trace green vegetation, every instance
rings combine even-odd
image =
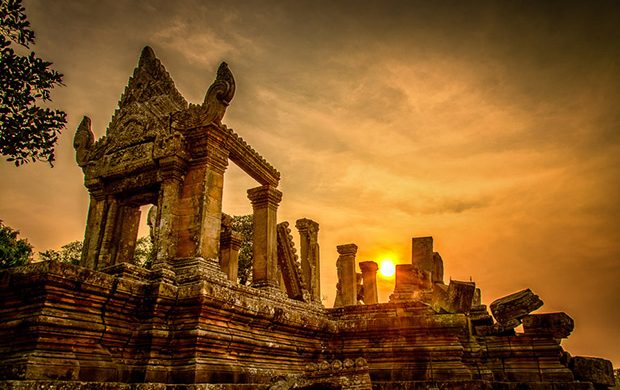
[[[0,153],[18,166],[30,161],[34,162],[44,160],[52,164],[55,158],[54,149],[58,136],[66,123],[66,115],[63,111],[40,107],[35,103],[51,101],[49,92],[54,86],[61,85],[63,75],[50,68],[51,63],[38,58],[33,51],[26,55],[20,55],[16,53],[14,46],[21,52],[35,42],[35,35],[31,28],[20,0],[0,0]]]

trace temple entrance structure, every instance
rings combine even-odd
[[[224,173],[230,159],[261,185],[249,190],[248,194],[254,210],[255,232],[253,275],[254,285],[258,287],[278,287],[276,235],[277,210],[282,194],[277,188],[281,174],[232,130],[220,123],[235,91],[235,81],[226,63],[220,64],[215,82],[211,85],[201,105],[188,104],[176,89],[172,80],[150,47],[146,47],[113,116],[105,137],[95,142],[89,118],[84,118],[75,135],[76,158],[85,175],[85,183],[91,197],[81,264],[91,269],[102,270],[133,258],[140,215],[139,207],[149,203],[157,206],[154,221],[154,253],[153,270],[165,273],[193,264],[207,267],[216,264],[220,256],[220,239],[222,215],[222,196]]]

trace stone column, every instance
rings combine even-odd
[[[106,210],[107,206],[105,200],[105,198],[102,193],[90,193],[90,201],[86,227],[80,263],[81,266],[91,269],[97,269],[97,265],[100,249],[99,245],[101,241],[105,225]]]
[[[163,264],[169,265],[169,263],[177,254],[178,235],[177,234],[179,226],[178,220],[179,216],[178,206],[186,166],[180,159],[172,158],[166,158],[160,160],[164,178],[159,191],[154,231],[155,239],[153,243],[155,250],[155,255],[153,261],[153,268],[157,269]]]
[[[359,265],[362,272],[363,286],[363,300],[365,304],[374,304],[378,303],[378,297],[376,277],[378,266],[376,262],[372,261],[367,261],[363,262],[360,262]]]
[[[320,279],[320,256],[318,240],[318,236],[319,224],[309,219],[303,219],[296,220],[296,227],[300,234],[300,243],[301,261],[302,277],[307,289],[310,292],[312,301],[321,302]]]
[[[96,262],[96,269],[100,270],[109,266],[113,265],[113,245],[115,242],[115,226],[118,218],[119,208],[118,201],[111,195],[106,197],[106,211],[104,219],[98,258]]]
[[[412,264],[416,266],[419,270],[427,271],[432,273],[434,267],[433,256],[433,237],[412,237]]]
[[[334,307],[338,307],[350,305],[355,305],[357,302],[357,286],[356,279],[355,258],[358,247],[354,244],[336,246],[339,256],[336,263],[337,267],[338,280],[337,291]]]
[[[190,166],[185,176],[179,202],[178,212],[179,216],[178,245],[176,255],[180,258],[193,258],[216,259],[219,255],[219,247],[222,211],[222,203],[224,172],[227,166],[227,153],[218,146],[207,141],[207,155],[198,160],[194,160]]]
[[[134,255],[140,221],[140,217],[141,213],[139,208],[134,206],[121,206],[119,213],[119,221],[116,223],[120,224],[117,238],[116,239],[118,247],[114,255],[113,265],[123,262],[133,263],[133,259]]]
[[[226,231],[221,233],[220,244],[220,265],[222,270],[227,276],[230,281],[237,283],[238,271],[238,260],[239,250],[242,242],[242,238],[240,234],[230,231]]]
[[[282,197],[282,193],[274,187],[269,185],[264,185],[259,187],[248,190],[248,197],[252,203],[253,211],[253,282],[252,286],[261,288],[265,287],[279,288],[277,260],[277,234],[276,230],[277,222],[277,208]]]

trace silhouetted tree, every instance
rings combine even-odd
[[[25,265],[29,263],[32,255],[32,245],[25,239],[18,239],[19,232],[7,226],[0,220],[0,269],[10,268],[16,266]]]
[[[20,55],[15,52],[13,45],[18,45],[28,49],[36,40],[20,0],[0,0],[0,154],[7,156],[7,161],[13,161],[17,167],[30,161],[34,162],[42,160],[48,161],[51,165],[55,158],[54,149],[58,137],[66,122],[66,113],[59,110],[53,110],[36,105],[37,101],[50,101],[50,89],[57,85],[62,85],[62,75],[49,67],[53,64],[38,58],[33,51],[28,55]]]

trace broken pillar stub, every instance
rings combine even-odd
[[[597,386],[614,386],[615,384],[613,366],[611,361],[605,359],[588,357],[574,356],[569,360],[569,368],[573,373],[576,380],[586,382],[591,382],[598,388]]]
[[[339,254],[336,265],[338,278],[337,289],[334,307],[339,307],[351,305],[355,305],[357,302],[357,279],[355,265],[355,258],[358,248],[356,244],[337,245],[337,250]]]
[[[416,299],[420,297],[422,292],[429,291],[432,287],[430,271],[425,271],[412,264],[400,264],[395,266],[395,288],[393,293],[390,297],[390,302],[408,301]]]
[[[412,264],[416,266],[418,269],[432,273],[433,269],[433,237],[412,237]]]
[[[435,310],[450,313],[469,313],[472,307],[473,298],[475,290],[475,282],[464,282],[451,280],[449,286],[446,287],[440,284],[434,285],[432,300],[432,304]]]
[[[300,250],[302,277],[307,289],[310,293],[312,301],[321,302],[320,277],[320,253],[318,239],[319,224],[312,220],[304,218],[296,221],[296,226],[300,235]]]
[[[505,328],[513,328],[519,326],[521,323],[521,319],[543,305],[543,301],[529,289],[525,289],[496,300],[490,304],[490,309],[496,321]]]
[[[277,221],[277,209],[282,197],[282,193],[273,186],[267,184],[262,186],[248,190],[247,192],[253,208],[253,282],[251,286],[261,288],[272,288],[279,289],[277,258],[277,235],[276,231]]]
[[[558,312],[556,313],[532,314],[526,316],[522,318],[524,333],[527,335],[550,335],[555,338],[559,339],[566,338],[570,335],[574,328],[574,320],[564,312]]]
[[[376,275],[378,270],[378,266],[376,262],[372,261],[366,261],[358,263],[362,272],[363,285],[363,302],[366,304],[374,304],[378,303],[378,297]]]
[[[437,252],[433,252],[433,260],[432,275],[431,275],[433,284],[434,283],[438,283],[443,284],[444,282],[443,278],[444,276],[444,270],[443,261],[439,253]]]

